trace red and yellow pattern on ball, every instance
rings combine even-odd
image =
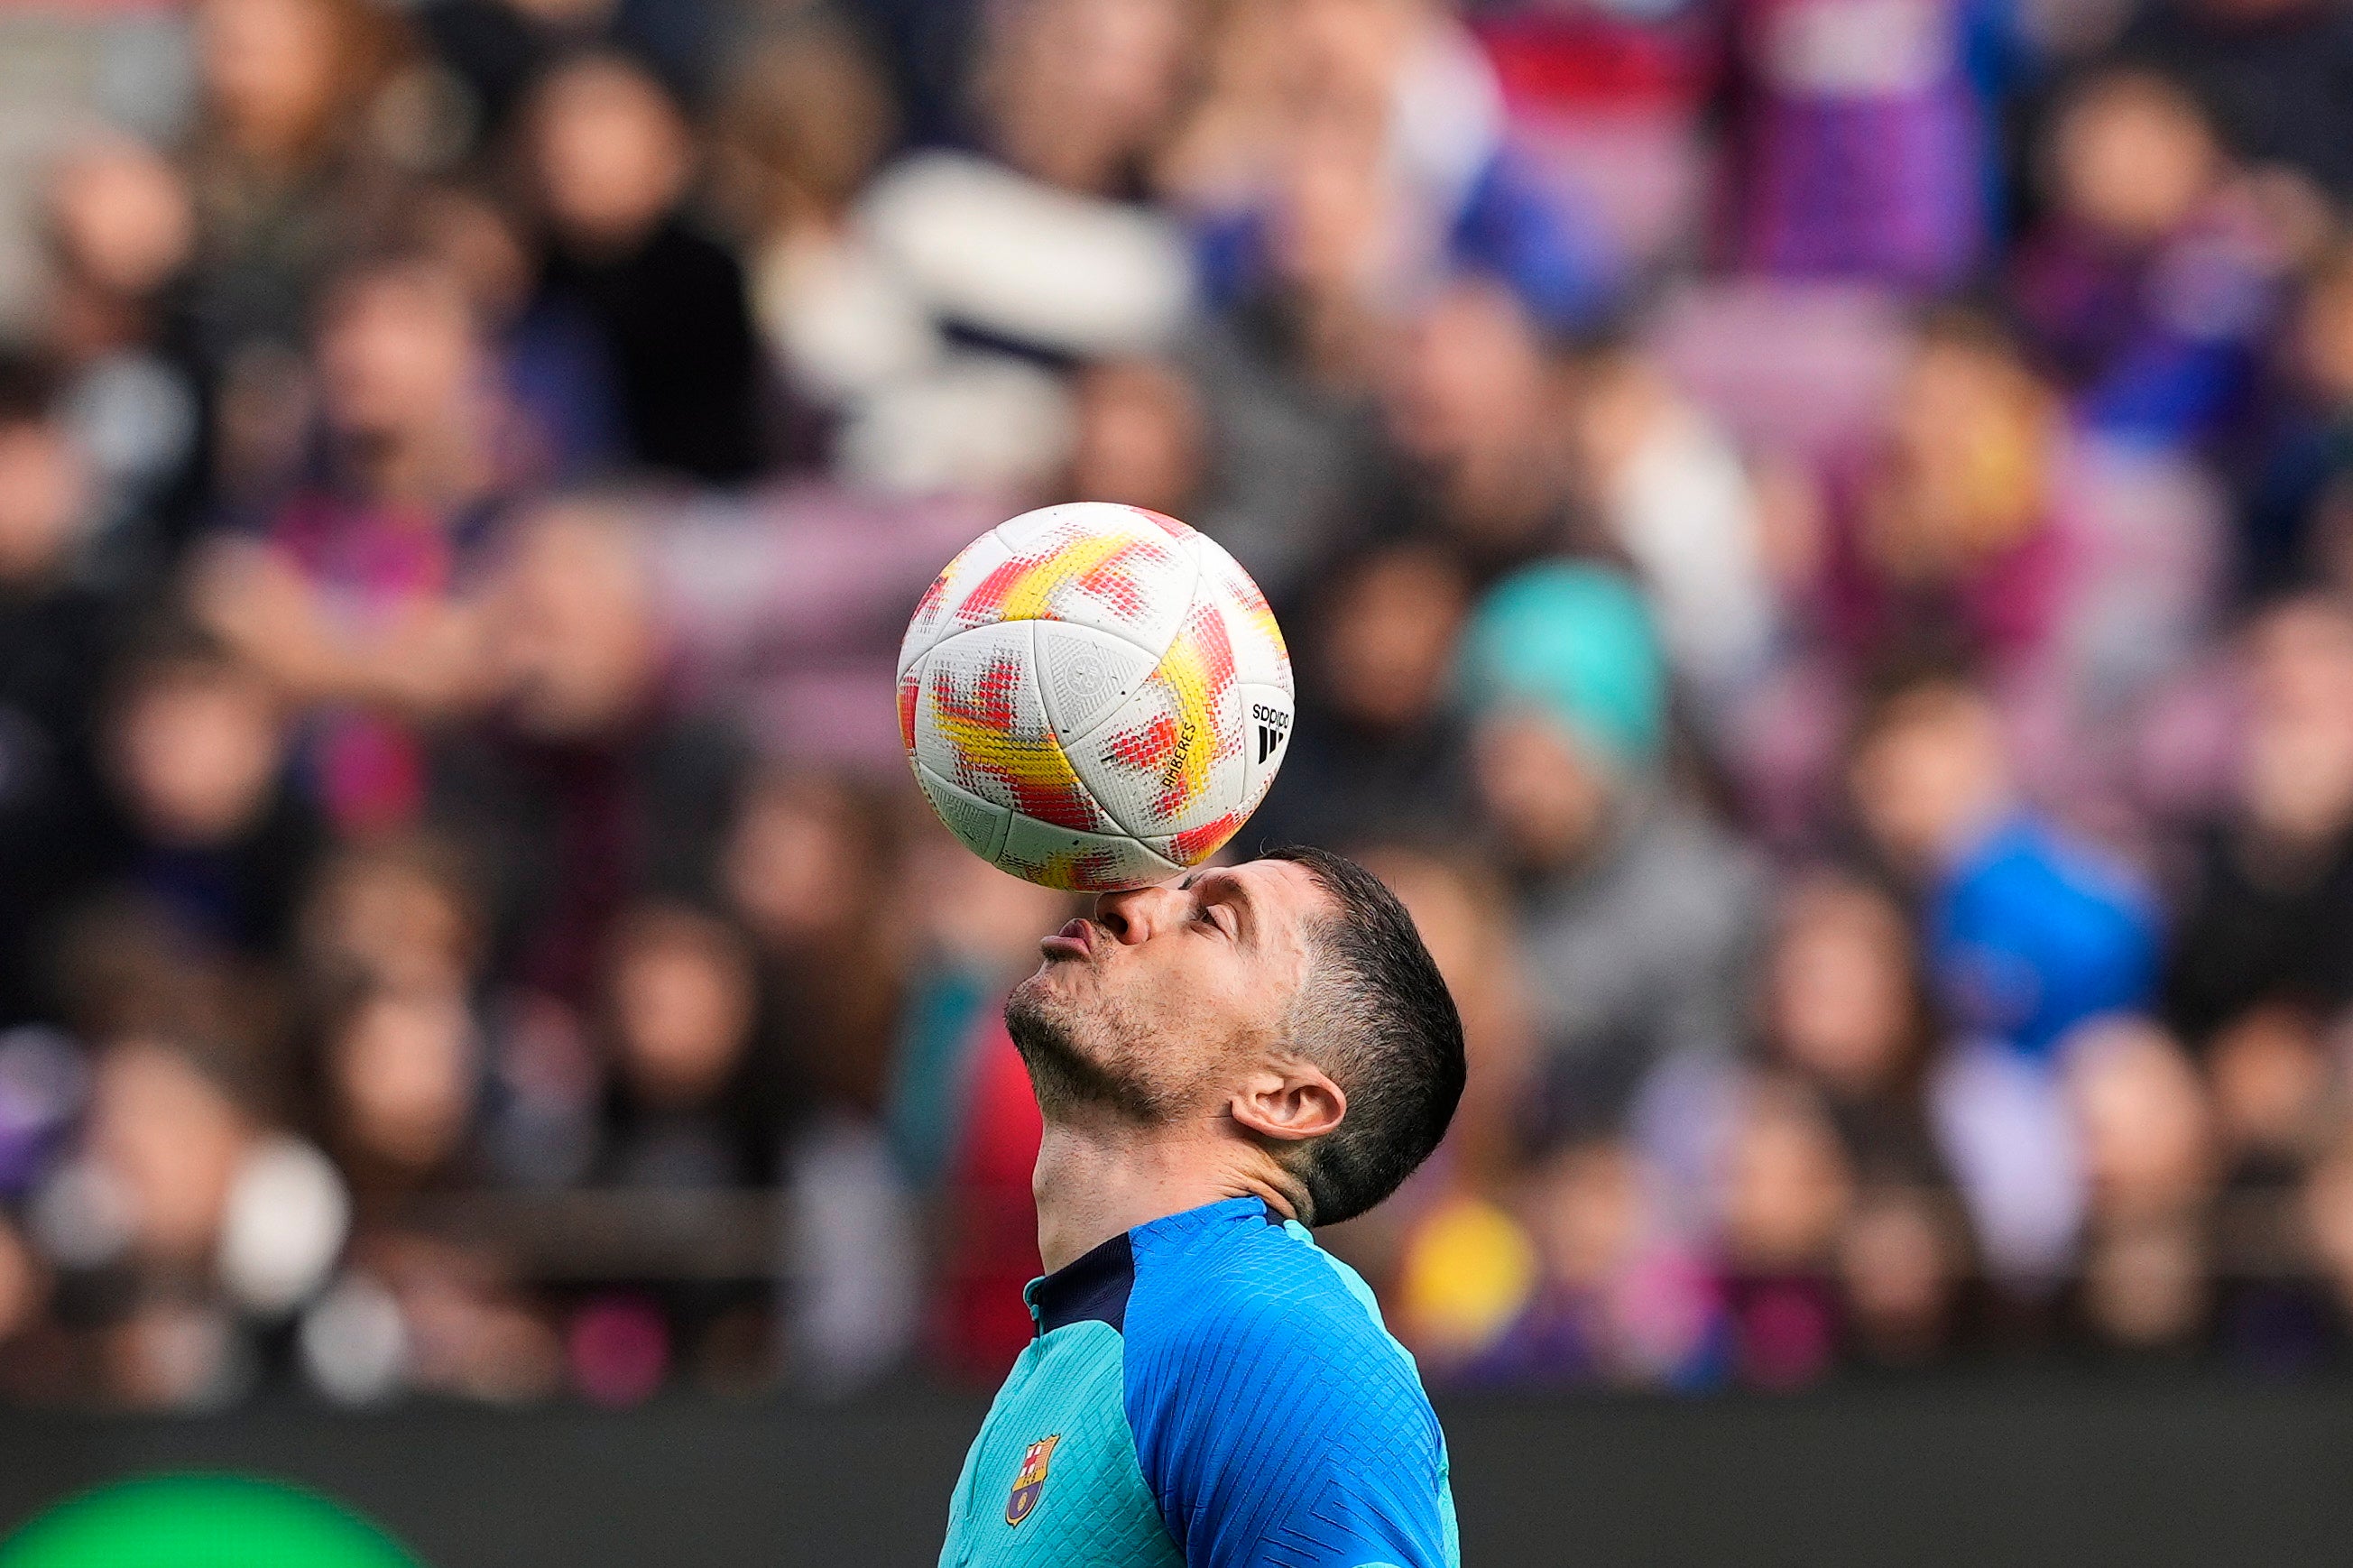
[[[1022,515],[984,536],[949,565],[919,602],[900,659],[898,706],[902,737],[919,781],[944,819],[976,851],[1013,873],[1060,888],[1105,889],[1155,880],[1210,856],[1237,832],[1271,779],[1291,724],[1292,679],[1279,627],[1258,588],[1221,548],[1179,521],[1143,510],[1085,502]]]

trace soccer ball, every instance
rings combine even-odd
[[[1098,892],[1153,883],[1207,858],[1238,832],[1277,773],[1293,725],[1293,681],[1282,637],[1262,593],[1219,544],[1176,520],[1138,508],[1085,501],[1036,510],[999,525],[958,554],[920,599],[896,666],[901,734],[918,783],[944,823],[973,851],[1004,870],[1050,887]]]

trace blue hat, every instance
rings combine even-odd
[[[1640,592],[1621,574],[1587,564],[1557,562],[1525,568],[1494,587],[1477,608],[1463,641],[1461,658],[1461,691],[1475,712],[1514,703],[1536,706],[1554,715],[1606,759],[1621,768],[1646,765],[1661,750],[1665,706],[1665,673],[1650,610]]]

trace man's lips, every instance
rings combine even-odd
[[[1094,944],[1092,922],[1082,918],[1071,920],[1057,931],[1043,938],[1039,943],[1041,951],[1049,960],[1071,957],[1086,958],[1092,955]]]

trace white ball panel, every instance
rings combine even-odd
[[[1108,891],[1146,885],[1174,874],[1178,868],[1135,838],[1124,836],[1076,833],[1018,816],[1011,818],[1008,837],[993,862],[1012,874],[1046,886],[1081,891]]]
[[[1155,854],[1184,868],[1198,866],[1210,858],[1231,839],[1244,824],[1240,816],[1220,819],[1206,827],[1190,833],[1156,837],[1146,841]]]
[[[1050,721],[1066,749],[1104,721],[1144,685],[1157,663],[1155,658],[1125,638],[1107,636],[1093,629],[1056,622],[1033,622],[1032,626],[1039,685]]]
[[[1205,535],[1198,535],[1191,545],[1202,566],[1202,584],[1196,595],[1219,605],[1226,615],[1238,677],[1243,682],[1278,686],[1287,693],[1293,690],[1293,682],[1286,646],[1271,607],[1252,579],[1224,548]]]
[[[1117,830],[1117,824],[1104,814],[1080,782],[1050,724],[1036,677],[1030,625],[1016,622],[968,631],[937,644],[923,663],[914,711],[915,759],[938,776],[994,805],[1061,826],[1085,831]]]
[[[981,537],[956,555],[920,599],[902,640],[896,668],[902,673],[944,637],[995,617],[966,618],[964,606],[974,588],[1012,560],[1011,552],[993,531]]]
[[[944,825],[967,847],[992,864],[999,858],[1012,815],[1003,808],[964,791],[917,763],[914,771],[920,787]]]
[[[1009,563],[966,594],[958,614],[970,625],[991,619],[1049,619],[1082,625],[1130,639],[1156,655],[1174,636],[1195,591],[1199,567],[1188,549],[1134,509],[1098,503],[1076,503],[1029,512],[1000,526],[994,534],[1009,552]]]
[[[1155,837],[1198,828],[1236,809],[1244,790],[1241,707],[1234,682],[1179,663],[1184,649],[1172,647],[1172,655],[1112,717],[1069,749],[1072,768],[1110,818],[1138,837]]]

